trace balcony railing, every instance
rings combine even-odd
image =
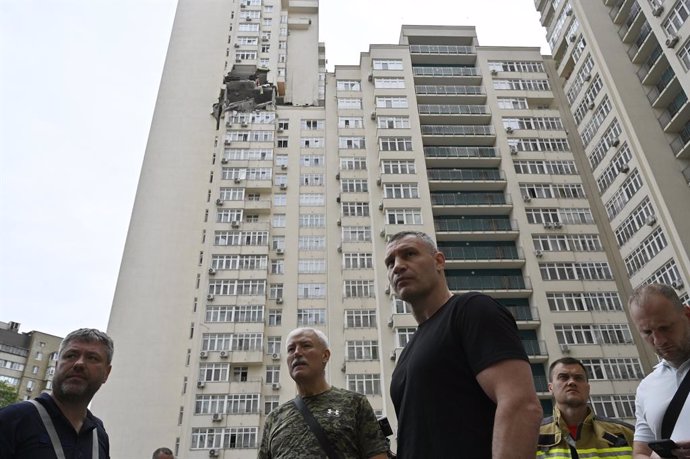
[[[520,275],[506,275],[502,276],[498,275],[494,276],[489,275],[485,276],[451,276],[447,277],[449,289],[456,291],[465,290],[465,291],[484,290],[522,290],[526,288],[525,279]]]
[[[508,246],[494,246],[480,247],[476,246],[454,247],[447,247],[445,246],[438,249],[445,255],[447,260],[451,261],[474,260],[516,260],[520,258],[517,248]]]
[[[446,146],[428,146],[424,148],[424,156],[430,158],[491,158],[498,157],[499,155],[498,149],[494,147],[468,147]]]
[[[490,113],[486,105],[447,105],[425,104],[418,105],[418,114],[445,115],[485,115]]]
[[[493,127],[484,125],[422,125],[421,130],[423,135],[495,135]]]
[[[416,85],[415,90],[416,94],[421,95],[481,95],[486,94],[481,86],[451,85]]]
[[[431,201],[432,205],[502,205],[507,204],[506,194],[500,193],[493,193],[489,192],[483,193],[464,193],[431,193]]]
[[[427,169],[427,175],[429,180],[439,180],[448,181],[452,180],[469,181],[490,181],[503,180],[504,178],[499,170],[495,169]]]
[[[410,54],[435,54],[458,55],[476,54],[475,48],[471,46],[443,45],[409,45]]]
[[[479,68],[471,67],[453,67],[441,66],[427,67],[413,66],[413,74],[416,76],[422,76],[443,77],[480,76]]]
[[[535,385],[536,392],[540,393],[544,393],[548,392],[548,381],[545,375],[533,375],[533,377]]]
[[[534,321],[539,320],[538,309],[527,306],[505,306],[511,314],[512,314],[516,321]]]
[[[517,221],[504,218],[459,218],[457,219],[435,219],[435,228],[437,232],[483,232],[506,231],[517,231]]]
[[[541,340],[522,340],[523,346],[528,356],[542,356],[547,355],[547,353],[545,341]]]

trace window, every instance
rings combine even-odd
[[[340,160],[340,166],[341,170],[367,170],[367,165],[366,158],[362,157],[342,157]]]
[[[259,32],[259,24],[255,23],[240,23],[238,26],[238,31],[241,32]]]
[[[412,312],[410,304],[398,298],[393,297],[392,301],[392,305],[393,313],[398,314],[403,314],[407,313],[408,314]]]
[[[303,228],[325,228],[325,214],[316,214],[308,213],[306,214],[299,214],[299,226]]]
[[[390,97],[376,96],[376,108],[408,108],[408,102],[405,96],[394,97]]]
[[[372,66],[374,70],[403,70],[403,65],[402,60],[398,59],[373,59]]]
[[[298,273],[304,274],[325,273],[326,271],[326,259],[298,259]]]
[[[269,395],[268,396],[264,396],[264,414],[268,414],[275,409],[280,405],[279,396]]]
[[[346,129],[363,128],[363,117],[338,117],[338,127]]]
[[[362,109],[361,99],[357,98],[337,98],[337,105],[338,109]]]
[[[358,216],[363,217],[367,217],[370,215],[370,211],[369,202],[343,202],[341,208],[342,216],[349,217],[347,216],[354,217]]]
[[[300,174],[300,186],[324,186],[324,175],[321,173],[307,173],[303,174]]]
[[[497,100],[497,104],[499,108],[507,110],[517,110],[528,109],[529,107],[528,103],[526,98],[512,98],[499,97]]]
[[[373,257],[371,253],[343,253],[343,265],[344,269],[368,269],[373,268]]]
[[[375,88],[380,89],[401,89],[405,88],[405,82],[404,78],[392,78],[394,77],[384,78],[377,77],[373,79]]]
[[[242,209],[222,209],[217,212],[217,216],[216,221],[220,223],[230,223],[234,221],[238,222],[242,220]]]
[[[220,427],[216,428],[192,428],[191,449],[224,449],[247,448],[257,448],[258,427]]]
[[[417,327],[409,327],[405,328],[396,328],[397,347],[405,347],[412,337],[416,331]]]
[[[523,151],[563,152],[562,151],[569,151],[569,145],[567,139],[563,138],[521,138],[519,139],[509,139],[508,142],[510,148],[518,152]]]
[[[631,276],[637,272],[668,245],[666,238],[661,228],[660,227],[655,230],[641,242],[639,246],[634,249],[624,260],[628,276]]]
[[[599,235],[595,234],[549,235],[541,235],[535,234],[532,237],[535,250],[550,251],[564,251],[587,252],[602,251],[603,249]]]
[[[559,263],[540,263],[540,272],[543,280],[613,280],[613,276],[607,263],[603,262],[563,262]]]
[[[626,142],[625,142],[622,147],[618,150],[602,173],[597,179],[597,183],[600,194],[607,190],[613,181],[622,173],[622,169],[631,167],[627,164],[632,160],[632,153]]]
[[[604,358],[600,359],[581,359],[582,364],[587,370],[590,380],[631,380],[642,379],[644,375],[639,359],[635,358]]]
[[[321,148],[325,147],[324,137],[302,137],[300,140],[300,146],[303,148]]]
[[[690,0],[678,0],[670,10],[667,17],[662,24],[662,26],[666,31],[667,35],[671,35],[676,34],[690,15]]]
[[[342,91],[361,91],[361,85],[359,80],[336,80],[336,89]]]
[[[643,184],[641,176],[638,170],[634,169],[627,179],[623,183],[616,193],[604,204],[610,221],[617,216],[630,199],[642,188]]]
[[[494,89],[501,90],[516,90],[539,91],[550,91],[550,85],[548,80],[530,79],[493,79],[493,85]]]
[[[341,179],[341,192],[368,192],[368,180],[364,179]]]
[[[267,339],[267,343],[266,354],[270,355],[275,354],[280,354],[281,350],[281,336],[268,336]]]
[[[342,231],[342,242],[371,242],[371,228],[368,226],[343,226]]]
[[[381,163],[381,172],[385,174],[416,174],[416,169],[414,160],[382,160]]]
[[[286,215],[284,214],[274,214],[272,217],[272,226],[275,228],[284,228],[286,225]]]
[[[375,297],[374,284],[373,280],[345,280],[344,283],[344,296],[347,298],[371,298]]]
[[[264,309],[262,305],[246,305],[224,306],[214,306],[208,305],[206,309],[206,322],[226,322],[249,323],[258,323],[263,321]]]
[[[323,130],[325,126],[325,120],[318,119],[302,119],[301,122],[301,128],[304,130]]]
[[[306,154],[300,156],[300,165],[306,167],[317,167],[325,165],[325,159],[324,155],[314,154]]]
[[[400,183],[396,184],[392,183],[388,183],[383,186],[384,194],[384,198],[391,199],[408,199],[419,198],[419,194],[418,185],[415,183]]]
[[[272,244],[271,248],[275,250],[280,249],[285,249],[285,237],[283,236],[273,236],[272,239]]]
[[[631,394],[627,395],[623,394],[609,394],[605,395],[591,395],[590,398],[593,410],[598,416],[621,419],[622,418],[626,418],[630,419],[635,418],[635,395]]]
[[[391,224],[422,225],[421,209],[403,209],[386,209],[385,215],[386,223]]]
[[[633,342],[630,330],[628,324],[556,324],[554,327],[559,344],[576,345],[605,344],[632,344]]]
[[[412,151],[412,142],[411,137],[379,137],[379,147],[381,151]]]
[[[617,292],[561,292],[557,293],[551,292],[546,292],[547,300],[551,311],[560,312],[592,311],[601,312],[621,311],[623,310],[621,302]]]
[[[282,298],[283,296],[284,291],[284,287],[282,283],[273,283],[269,285],[269,298],[272,299]]]
[[[301,250],[305,250],[309,251],[314,250],[325,250],[325,236],[299,236],[298,241],[298,248]]]
[[[596,144],[588,158],[593,171],[600,164],[613,146],[613,142],[618,139],[622,132],[622,130],[617,119],[614,118],[607,129],[603,133],[601,138]],[[624,142],[621,150],[627,147],[627,143]]]
[[[325,197],[323,193],[300,193],[299,198],[299,202],[301,206],[323,206],[325,203]]]
[[[230,365],[227,363],[201,363],[199,371],[199,381],[204,382],[227,382],[229,377],[229,373]]]
[[[286,194],[282,193],[277,193],[273,195],[273,205],[277,207],[284,206],[286,206],[287,202],[287,198]]]
[[[286,137],[278,137],[277,140],[277,147],[280,148],[287,148],[288,146],[288,138]]]
[[[380,374],[348,374],[346,377],[346,382],[348,390],[360,393],[366,395],[381,395],[380,378]]]
[[[262,280],[214,280],[209,283],[209,294],[214,295],[261,295],[265,294],[266,281]]]
[[[377,116],[377,127],[381,129],[405,129],[410,128],[410,122],[408,116]]]
[[[563,175],[577,175],[578,173],[574,161],[566,160],[555,160],[551,161],[543,160],[514,160],[513,163],[516,173],[521,174]]]
[[[488,63],[491,70],[507,72],[539,73],[545,73],[543,63],[539,61],[489,61]]]
[[[211,268],[218,270],[264,270],[267,266],[267,257],[263,255],[236,255],[224,254],[222,255],[212,255]]]
[[[228,160],[271,160],[273,156],[273,150],[269,148],[244,149],[242,148],[231,148],[224,151],[224,158]]]
[[[266,373],[265,380],[266,384],[275,384],[280,382],[280,365],[266,365]]]
[[[681,276],[678,268],[675,262],[672,258],[671,260],[665,263],[662,267],[658,269],[649,277],[642,284],[659,283],[670,284],[681,279]]]
[[[326,320],[326,310],[321,308],[316,308],[312,309],[298,309],[297,314],[297,321],[298,325],[302,326],[313,325],[320,325],[325,324]]]
[[[369,310],[345,310],[345,328],[376,328],[376,310],[373,309]]]
[[[212,414],[216,413],[233,414],[243,414],[258,413],[260,394],[215,394],[213,395],[196,395],[195,414]]]
[[[298,298],[302,299],[311,298],[324,298],[326,294],[326,285],[322,283],[299,283],[297,287],[298,287]],[[324,312],[325,315],[325,309]]]
[[[268,313],[268,325],[271,326],[280,326],[282,323],[282,310],[276,309],[270,309]]]
[[[346,359],[349,361],[363,361],[378,360],[379,356],[378,345],[378,341],[372,340],[359,340],[355,341],[346,341]]]
[[[339,149],[365,149],[365,137],[348,137],[341,136],[339,139]]]
[[[642,228],[646,225],[650,218],[654,216],[655,212],[651,204],[649,197],[647,195],[642,201],[615,230],[616,238],[619,246],[622,246]]]

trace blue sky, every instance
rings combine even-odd
[[[61,336],[82,326],[106,329],[108,317],[176,5],[177,0],[0,0],[0,321],[21,322],[21,331],[39,330]],[[356,64],[370,43],[397,43],[401,24],[476,25],[481,45],[541,46],[543,53],[549,53],[532,0],[502,0],[470,1],[428,0],[421,3],[407,0],[321,0],[320,41],[325,41],[330,70],[334,64]]]

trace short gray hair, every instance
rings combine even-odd
[[[106,349],[107,364],[111,364],[114,352],[114,344],[112,339],[105,333],[99,330],[90,328],[82,328],[71,332],[64,338],[59,347],[58,356],[62,355],[63,350],[73,341],[77,341],[93,343],[95,342],[103,344]]]
[[[426,233],[418,231],[401,231],[396,233],[388,240],[387,245],[391,244],[395,241],[402,239],[409,236],[414,237],[422,241],[429,249],[431,253],[435,253],[439,251],[436,243],[431,236]]]
[[[292,336],[301,333],[306,332],[310,332],[314,333],[321,342],[324,345],[325,349],[329,349],[329,345],[327,336],[321,331],[314,328],[306,327],[300,327],[302,328],[297,328],[288,333],[286,341]]]
[[[654,283],[650,284],[644,285],[635,289],[628,302],[629,309],[640,306],[646,302],[647,298],[651,295],[658,295],[663,297],[670,301],[676,310],[683,310],[684,307],[682,302],[676,292],[674,288],[668,285],[659,283]]]

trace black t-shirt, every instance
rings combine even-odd
[[[474,292],[459,296],[455,295],[429,319],[422,323],[403,351],[393,373],[390,390],[398,421],[398,458],[445,458],[455,457],[476,458],[491,458],[491,447],[496,404],[483,392],[476,379],[476,374],[500,361],[512,359],[528,360],[518,334],[514,319],[507,309],[488,296]]]

